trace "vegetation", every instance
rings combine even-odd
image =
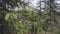
[[[21,7],[25,8],[21,10],[19,10],[15,12],[15,11],[8,10],[9,8],[7,10],[5,10],[7,8],[0,10],[0,34],[60,34],[60,16],[59,15],[60,15],[60,13],[56,11],[53,10],[51,10],[52,8],[51,9],[47,10],[46,11],[44,10],[44,12],[41,11],[39,13],[38,10],[35,10],[35,9],[34,10],[28,10],[28,9],[25,9],[28,4],[25,5],[22,1],[22,4],[20,4]],[[16,1],[16,0],[11,0],[11,3],[13,5],[12,7],[10,7],[11,9],[17,6],[14,6],[15,2],[13,3],[13,1]],[[24,4],[23,6],[21,5]],[[3,6],[4,7],[5,5]],[[7,2],[7,3],[9,3]],[[7,0],[6,0],[7,1]],[[20,1],[21,2],[21,1]],[[3,2],[2,2],[3,3]],[[14,7],[13,6],[14,6]]]

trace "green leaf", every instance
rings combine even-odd
[[[9,12],[7,15],[6,13],[5,20],[8,20],[10,15]]]
[[[17,15],[16,14],[12,14],[12,17],[15,19],[17,19]]]

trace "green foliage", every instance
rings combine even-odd
[[[3,23],[0,21],[1,25],[4,24],[5,24],[4,27],[6,28],[3,28],[7,30],[2,30],[7,32],[5,33],[12,34],[49,34],[47,33],[51,34],[55,34],[56,33],[54,32],[59,33],[60,30],[59,27],[60,24],[58,23],[60,22],[59,19],[60,20],[58,15],[60,15],[58,13],[54,14],[55,13],[51,13],[57,17],[56,19],[58,20],[54,20],[56,18],[52,18],[55,16],[50,16],[50,13],[49,15],[50,11],[48,11],[42,12],[42,16],[40,15],[39,14],[37,11],[24,10],[22,11],[18,11],[13,13],[11,12],[6,12],[8,11],[4,12],[4,14],[3,15],[5,16],[3,16],[0,15],[1,16],[0,19],[2,19],[2,21],[5,21]],[[2,17],[4,18],[3,20]],[[7,31],[8,29],[8,33]],[[1,13],[2,15],[2,12]],[[51,22],[51,20],[52,20],[52,21]]]
[[[56,33],[60,31],[58,28],[58,26],[55,22],[55,20],[54,22],[52,16],[49,15],[49,12],[51,11],[48,11],[42,12],[42,16],[40,15],[39,14],[37,11],[24,10],[22,11],[18,11],[13,13],[11,12],[6,12],[8,11],[4,12],[4,16],[3,16],[0,15],[2,19],[2,16],[4,19],[3,20],[4,22],[2,23],[6,25],[3,26],[7,28],[4,28],[7,30],[2,30],[7,32],[5,33],[12,34],[34,34],[32,33],[37,34],[47,34],[47,33],[51,34],[55,34],[56,31]],[[58,14],[55,16],[58,17],[60,16],[57,16]],[[52,18],[52,22],[51,20]],[[8,33],[7,31],[8,29]],[[52,12],[52,14],[53,14],[53,13]],[[57,20],[58,20],[58,19],[57,18]],[[1,23],[1,25],[2,25],[2,24]],[[55,25],[56,25],[56,26],[55,27]],[[51,26],[52,26],[52,27],[51,28]]]
[[[41,11],[41,15],[37,12],[39,11],[32,10],[34,11],[26,10],[25,9],[25,3],[23,2],[21,2],[18,0],[17,1],[17,2],[16,1],[16,0],[10,0],[11,3],[9,3],[12,7],[13,9],[13,5],[15,8],[14,4],[15,6],[15,2],[16,3],[20,3],[19,2],[21,3],[19,4],[24,6],[21,7],[24,7],[24,10],[15,12],[3,11],[0,12],[0,24],[1,30],[0,28],[1,31],[0,32],[4,32],[1,34],[60,34],[59,31],[60,33],[60,15],[59,17],[60,13],[55,12],[51,10],[50,12],[50,10],[42,12]],[[4,1],[3,3],[3,5],[5,1],[6,4],[5,0],[2,1]],[[8,2],[7,1],[7,3],[8,3]],[[16,5],[17,5],[18,4],[16,4]],[[5,6],[6,5],[4,5],[4,6]]]
[[[5,19],[6,20],[8,20],[10,16],[10,14],[6,14]]]

